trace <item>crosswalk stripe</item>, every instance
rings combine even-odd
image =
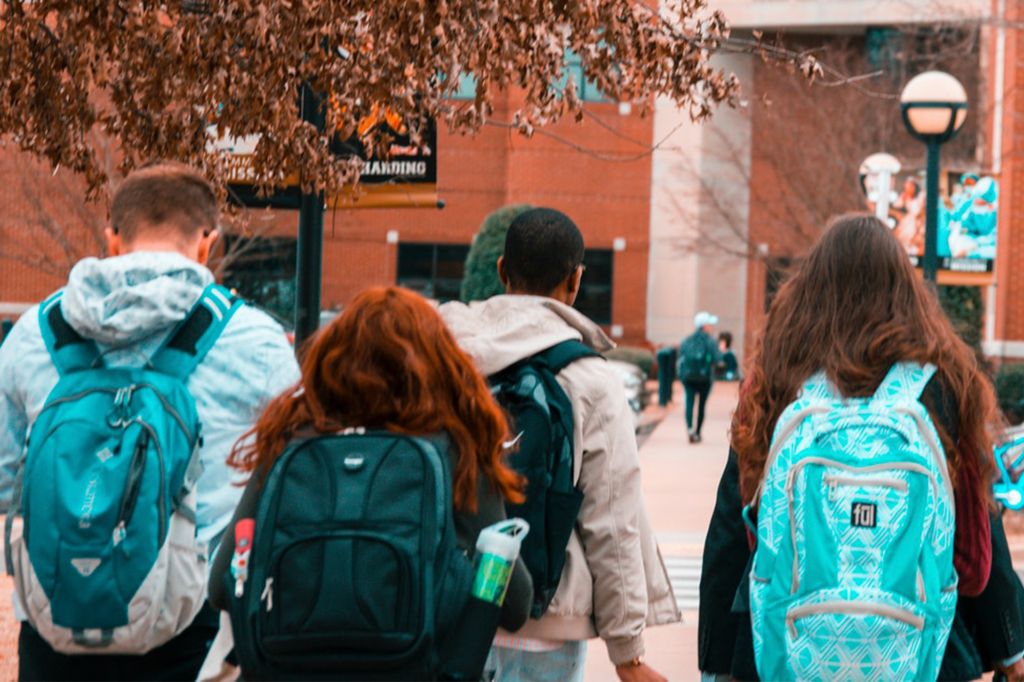
[[[699,585],[701,573],[702,557],[699,555],[687,554],[685,555],[664,555],[663,559],[679,608],[683,610],[696,610],[699,606]]]

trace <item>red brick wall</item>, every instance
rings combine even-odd
[[[588,104],[588,109],[640,144],[623,139],[589,119],[552,126],[549,131],[565,141],[538,134],[529,139],[501,127],[489,126],[473,137],[439,132],[438,196],[447,206],[443,209],[402,209],[340,210],[326,214],[323,301],[324,308],[340,307],[363,287],[395,283],[397,267],[397,246],[385,243],[388,230],[397,230],[400,241],[469,244],[486,214],[509,203],[530,203],[562,210],[578,224],[589,248],[612,249],[616,238],[625,238],[626,250],[615,253],[612,323],[623,327],[622,343],[639,344],[646,339],[646,309],[649,241],[651,162],[642,145],[652,144],[652,119],[633,114],[620,115],[617,104]],[[599,155],[616,156],[634,155],[640,157],[627,163],[603,160],[573,148],[573,143]],[[513,115],[509,105],[497,105],[493,120],[510,121]]]
[[[1021,213],[1024,209],[1024,157],[1020,156],[1024,148],[1024,119],[1019,114],[1024,104],[1024,37],[1021,31],[1007,30],[1006,35],[1006,79],[1003,97],[1003,155],[999,213],[999,240],[996,267],[998,284],[996,290],[996,339],[1007,341],[1024,341],[1024,268],[1019,267],[1024,260],[1024,232]],[[1024,13],[1016,3],[1007,3],[1007,21],[1019,21]]]
[[[651,162],[644,146],[652,144],[652,117],[643,118],[635,113],[621,115],[617,104],[587,104],[588,110],[622,132],[616,136],[589,117],[578,123],[568,121],[547,129],[560,140],[538,133],[531,140],[499,126],[487,126],[474,137],[439,133],[438,195],[447,204],[445,209],[400,209],[340,210],[326,214],[322,299],[324,308],[342,307],[358,290],[371,285],[393,284],[396,278],[397,246],[385,243],[388,230],[397,230],[401,242],[433,242],[469,244],[486,214],[506,204],[525,202],[556,208],[568,214],[580,227],[589,248],[612,249],[615,238],[625,238],[626,250],[615,253],[612,323],[623,327],[625,343],[641,343],[645,340],[650,208]],[[0,225],[0,301],[38,301],[63,282],[61,275],[45,276],[4,256],[4,229],[42,234],[38,220],[30,219],[21,184],[15,180],[22,159],[0,151],[0,200],[4,207]],[[294,236],[297,229],[297,212],[255,213],[249,219],[256,232]],[[494,121],[510,121],[514,116],[513,95],[495,107]],[[51,212],[71,226],[74,207],[59,205]],[[636,156],[629,162],[606,161],[575,149],[573,144],[601,156]],[[47,194],[48,173],[42,172],[33,181]],[[52,240],[39,239],[41,249],[55,249]],[[47,257],[56,259],[62,256],[58,249]]]

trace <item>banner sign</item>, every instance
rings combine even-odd
[[[940,269],[951,273],[984,274],[993,272],[997,246],[998,208],[999,185],[994,177],[955,171],[941,173],[939,185],[937,251]],[[903,173],[897,175],[888,210],[888,224],[916,267],[923,259],[925,224],[925,180],[922,173]],[[875,204],[869,200],[868,207],[875,211]]]
[[[357,132],[346,141],[335,140],[330,147],[333,153],[346,158],[356,157],[364,161],[358,184],[325,198],[328,208],[434,208],[438,207],[437,186],[437,133],[435,124],[431,119],[421,132],[419,145],[414,145],[406,127],[401,121],[387,114],[379,117],[375,113],[359,122],[359,132],[374,126],[384,126],[392,138],[388,158],[370,158]],[[220,140],[211,140],[210,147],[226,154],[229,167],[229,188],[234,199],[243,205],[251,207],[297,208],[301,196],[297,174],[286,178],[279,183],[285,187],[261,198],[253,185],[255,178],[251,161],[260,136],[249,136],[244,138],[225,137]],[[215,134],[215,128],[211,127],[211,135]]]

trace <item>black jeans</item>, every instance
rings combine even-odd
[[[683,379],[683,384],[685,391],[685,415],[688,431],[693,434],[699,435],[704,421],[706,402],[711,389],[711,379]],[[695,396],[697,400],[697,410],[696,429],[693,425],[693,409]]]
[[[189,627],[169,642],[141,656],[125,655],[65,655],[57,652],[25,621],[21,625],[18,647],[19,663],[19,681],[48,680],[79,680],[83,681],[126,680],[195,680],[219,627],[219,615],[206,603]]]

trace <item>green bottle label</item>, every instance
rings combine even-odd
[[[479,556],[472,592],[474,597],[494,604],[500,607],[503,603],[510,576],[513,566],[502,557],[488,553],[484,553]]]

